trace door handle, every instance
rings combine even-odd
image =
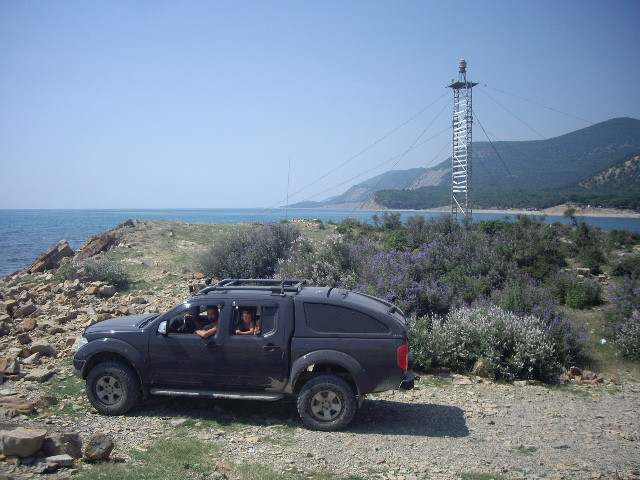
[[[268,345],[263,346],[263,349],[267,351],[273,351],[280,350],[280,347],[272,344],[268,344]]]

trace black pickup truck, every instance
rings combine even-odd
[[[73,359],[75,373],[86,380],[86,392],[93,406],[102,414],[113,415],[124,414],[149,395],[176,395],[232,399],[277,400],[287,395],[296,395],[299,415],[307,427],[319,430],[336,430],[348,426],[366,393],[413,388],[414,377],[405,318],[402,312],[392,304],[378,298],[343,289],[307,286],[304,280],[228,279],[205,288],[165,313],[128,316],[103,321],[86,328]],[[205,312],[213,307],[219,313],[215,333],[205,339],[196,324],[206,321]],[[252,332],[242,331],[243,312],[250,312],[255,327]]]

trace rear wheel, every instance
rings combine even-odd
[[[128,365],[118,362],[104,362],[95,366],[88,374],[86,382],[86,392],[91,403],[99,413],[106,415],[121,415],[132,409],[139,401],[141,396],[140,389],[136,373]]]
[[[344,429],[351,421],[356,411],[356,397],[347,382],[340,378],[332,375],[322,375],[312,379],[304,385],[298,397],[297,404],[298,413],[305,426],[311,429],[327,431]]]

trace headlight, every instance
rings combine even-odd
[[[75,343],[76,345],[76,351],[78,350],[89,342],[87,338],[83,336],[77,338]]]

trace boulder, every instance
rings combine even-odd
[[[118,243],[118,237],[111,231],[98,235],[92,236],[79,248],[75,258],[79,261],[86,259],[107,251]]]
[[[74,458],[82,458],[82,442],[79,433],[57,433],[47,436],[44,440],[42,448],[43,451],[46,456],[68,455]]]
[[[19,304],[21,305],[14,309],[12,314],[14,318],[23,318],[33,314],[36,312],[37,308],[34,304],[30,303]]]
[[[28,273],[35,273],[58,268],[62,259],[73,256],[74,254],[65,238],[38,256],[25,270]]]
[[[102,297],[111,297],[116,294],[117,289],[113,286],[107,285],[100,287],[99,292]]]
[[[62,455],[58,455],[47,457],[45,458],[44,462],[39,462],[34,468],[34,472],[38,474],[47,474],[55,472],[61,468],[68,467],[72,467],[74,464],[74,459],[68,455],[64,454]]]
[[[32,331],[37,327],[37,323],[36,319],[32,318],[24,318],[22,322],[23,329],[27,332]]]
[[[37,368],[32,370],[26,375],[25,380],[30,381],[35,381],[39,383],[43,383],[52,377],[55,373],[54,371],[43,368]]]
[[[11,325],[7,322],[0,322],[0,337],[3,336],[9,335],[11,332]]]
[[[44,356],[55,357],[57,353],[56,349],[46,341],[40,340],[30,345],[29,348],[32,353],[39,353]]]
[[[27,429],[22,427],[9,431],[0,431],[0,449],[5,456],[17,456],[22,458],[32,456],[41,449],[46,434],[46,430],[36,429]]]
[[[0,371],[2,371],[6,374],[11,375],[15,375],[20,373],[20,362],[17,358],[13,356],[7,357],[0,357]]]
[[[113,441],[107,434],[94,434],[88,441],[84,450],[83,458],[85,461],[92,462],[103,461],[108,459],[111,452],[115,446]]]
[[[16,340],[22,345],[30,343],[32,340],[29,334],[25,332],[17,335],[16,336]]]

